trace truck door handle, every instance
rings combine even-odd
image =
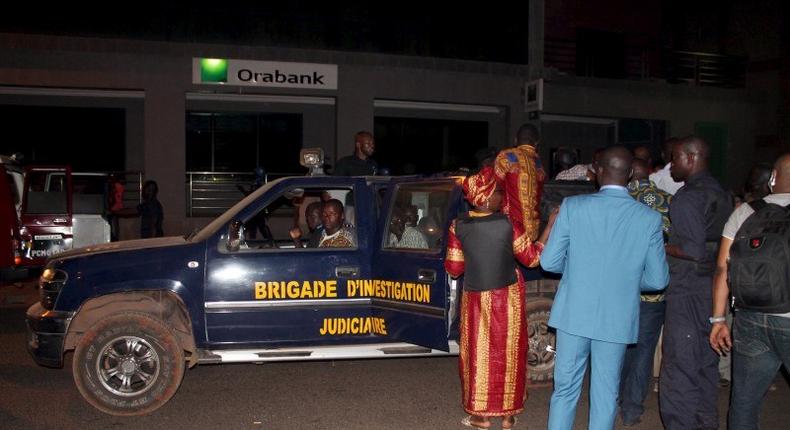
[[[431,283],[435,282],[436,278],[436,271],[431,269],[419,269],[418,272],[418,280],[422,282]]]
[[[55,218],[54,220],[53,218],[53,223],[56,224],[67,224],[68,222],[68,220],[64,218]]]
[[[359,276],[359,267],[353,266],[339,266],[335,268],[335,274],[338,278],[342,277],[347,278],[354,278]]]

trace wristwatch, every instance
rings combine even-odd
[[[724,322],[726,321],[726,318],[723,316],[711,316],[713,317],[709,317],[709,322],[712,324]]]

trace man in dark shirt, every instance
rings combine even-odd
[[[152,180],[147,180],[144,185],[142,191],[143,202],[137,206],[137,211],[141,218],[140,223],[140,238],[164,237],[162,226],[163,218],[163,211],[161,203],[157,200],[158,188],[158,184]]]
[[[659,394],[661,415],[665,429],[718,429],[717,399],[718,369],[718,357],[707,343],[711,325],[708,319],[712,314],[712,279],[721,231],[733,209],[730,196],[708,172],[709,145],[699,137],[691,136],[682,139],[674,146],[671,169],[674,181],[685,181],[685,185],[675,194],[670,205],[671,230],[666,248],[670,270],[670,282],[665,296],[666,308],[662,364]]]
[[[365,131],[361,131],[355,134],[355,154],[339,159],[336,164],[333,175],[338,176],[372,176],[377,174],[378,170],[378,165],[371,157],[375,150],[375,143],[372,133]]]
[[[308,241],[304,246],[302,243],[303,234],[300,228],[296,226],[289,231],[289,234],[297,248],[302,247],[313,248],[317,248],[323,233],[322,216],[323,206],[323,202],[318,201],[308,204],[305,210],[305,217],[308,230]]]

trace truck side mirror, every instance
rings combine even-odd
[[[239,220],[234,220],[229,224],[228,229],[228,237],[226,245],[226,249],[230,252],[235,252],[239,250],[244,236],[244,224]]]

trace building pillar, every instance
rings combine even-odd
[[[543,77],[544,61],[545,31],[545,0],[529,0],[528,21],[528,61],[529,79],[532,80]]]
[[[354,69],[341,67],[339,71],[339,88],[337,96],[336,110],[337,126],[336,130],[337,134],[334,156],[328,161],[334,166],[338,159],[354,153],[354,134],[363,130],[374,133],[374,91],[369,84],[365,75],[355,73]]]
[[[164,217],[163,228],[166,236],[188,234],[184,229],[186,215],[185,168],[185,98],[183,88],[163,82],[147,88],[145,93],[144,112],[145,128],[144,159],[145,179],[157,181],[159,191],[158,198],[163,207]]]

